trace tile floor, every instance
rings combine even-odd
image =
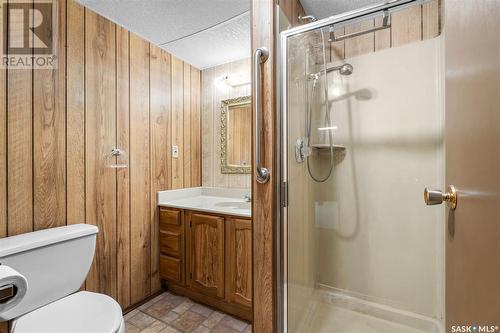
[[[173,294],[169,292],[165,292],[134,310],[125,315],[126,327],[126,333],[184,333],[188,332],[199,333],[251,333],[252,329],[248,322],[242,321],[231,316],[194,302],[187,298]]]

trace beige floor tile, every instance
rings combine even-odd
[[[162,299],[152,305],[143,311],[149,315],[155,317],[156,319],[160,319],[164,317],[173,310],[175,306],[173,305],[165,299]]]
[[[181,333],[181,332],[174,328],[170,326],[167,326],[167,327],[163,329],[160,333]],[[128,333],[127,331],[126,333]]]
[[[238,333],[240,332],[224,325],[220,324],[209,331],[212,333]]]
[[[177,306],[184,302],[190,300],[187,298],[182,296],[176,295],[168,292],[166,293],[165,294],[165,299],[175,306]]]
[[[199,327],[192,331],[192,333],[210,333],[210,329],[208,328],[203,326],[199,326]]]
[[[152,324],[155,320],[154,318],[142,312],[138,312],[136,315],[129,319],[128,318],[128,322],[141,329],[144,329]]]
[[[209,328],[212,328],[216,326],[225,316],[225,314],[215,311],[203,322],[203,325]]]
[[[127,320],[131,318],[136,315],[136,314],[140,312],[139,311],[138,309],[135,309],[131,311],[124,315],[124,320]]]
[[[205,318],[205,317],[202,316],[196,313],[189,311],[187,311],[180,317],[177,320],[173,321],[171,325],[176,328],[184,332],[191,332],[199,326]]]
[[[248,323],[237,319],[228,315],[226,315],[220,322],[221,324],[231,328],[239,332],[243,332],[245,330],[248,325]]]
[[[185,297],[166,292],[160,295],[141,306],[142,310],[135,309],[124,316],[126,320],[126,333],[223,333],[252,333],[251,326],[247,323],[220,312],[214,310],[206,306],[196,303]]]
[[[161,331],[168,326],[164,323],[160,321],[155,321],[149,326],[140,332],[143,333],[157,333]],[[126,333],[128,333],[127,331]]]
[[[177,313],[182,315],[184,313],[193,305],[193,303],[189,301],[184,301],[184,302],[175,307],[172,311],[176,312]]]
[[[172,311],[169,312],[163,316],[159,318],[158,319],[168,324],[169,324],[180,317],[180,315],[179,314]]]
[[[125,324],[125,332],[128,333],[140,333],[141,331],[142,330],[133,325],[127,322]]]
[[[200,304],[194,304],[190,309],[190,311],[192,311],[201,315],[205,317],[208,317],[215,311],[210,308]]]
[[[165,293],[162,293],[149,301],[145,303],[139,307],[137,308],[142,311],[148,308],[159,301],[165,298]]]

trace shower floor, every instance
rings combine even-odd
[[[313,333],[329,333],[333,332],[338,333],[426,333],[426,332],[410,327],[378,318],[365,314],[322,302],[316,306],[314,311],[310,319],[311,326],[308,332]]]

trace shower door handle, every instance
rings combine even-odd
[[[452,210],[456,209],[457,205],[457,190],[453,185],[449,185],[446,193],[442,193],[442,191],[438,190],[431,189],[425,188],[424,193],[424,200],[427,205],[435,205],[442,204],[444,200]]]
[[[261,165],[261,138],[262,106],[262,102],[261,98],[262,94],[261,79],[262,64],[266,62],[269,57],[269,50],[265,47],[260,47],[255,50],[254,55],[254,71],[253,76],[254,92],[255,126],[255,147],[256,169],[256,178],[259,183],[263,184],[268,182],[270,178],[270,174],[269,170]]]

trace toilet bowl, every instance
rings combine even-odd
[[[86,277],[94,256],[96,238],[98,230],[96,226],[82,224],[74,225],[43,230],[6,238],[0,239],[0,264],[10,267],[25,277],[29,283],[26,293],[17,305],[0,313],[0,321],[12,320],[11,333],[70,333],[74,332],[89,333],[125,333],[125,326],[121,308],[117,302],[109,296],[97,293],[79,290]]]

